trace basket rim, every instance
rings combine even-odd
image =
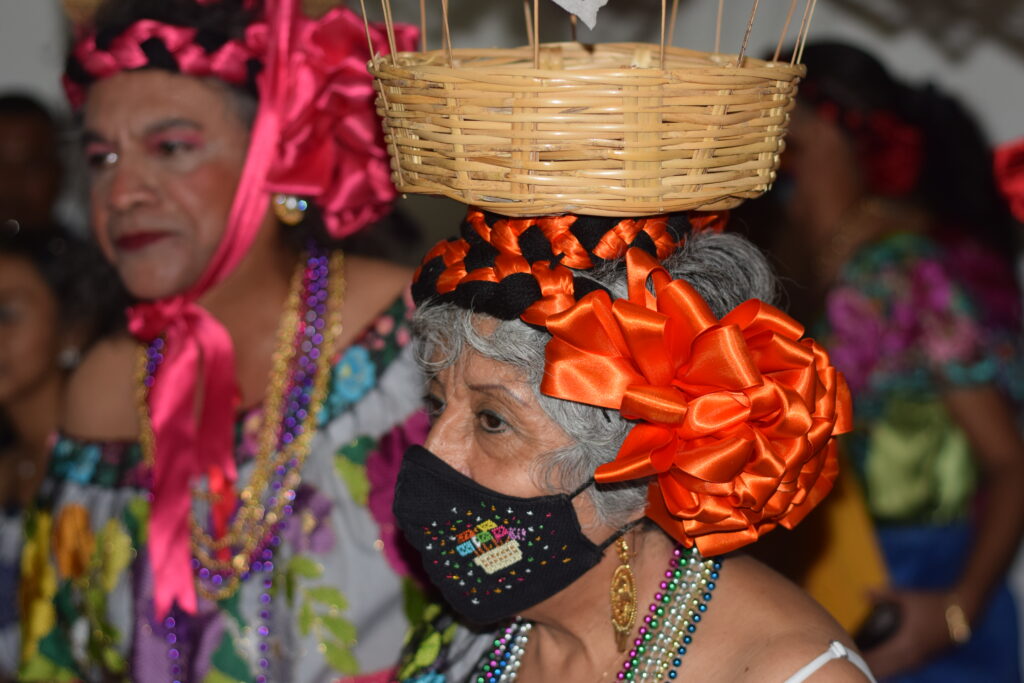
[[[804,77],[807,68],[802,64],[768,60],[747,55],[743,57],[742,64],[737,64],[738,55],[733,53],[717,53],[666,45],[666,62],[675,59],[676,63],[667,63],[663,69],[658,58],[652,59],[652,66],[575,66],[571,69],[536,67],[533,59],[534,49],[530,44],[505,48],[452,48],[450,52],[453,59],[452,66],[448,62],[448,51],[441,49],[422,51],[408,51],[384,55],[376,52],[367,66],[376,78],[386,78],[387,72],[402,71],[412,69],[427,73],[503,73],[532,74],[545,77],[592,75],[606,75],[643,72],[647,75],[676,74],[691,72],[719,72],[723,74],[749,75],[770,70],[776,78],[772,80],[791,80]],[[606,42],[589,44],[571,41],[541,43],[540,51],[560,50],[568,58],[583,54],[635,52],[639,49],[647,49],[656,55],[661,48],[658,44],[642,42]],[[515,59],[514,63],[491,63],[473,64],[473,61]],[[681,59],[695,63],[680,63]],[[472,60],[467,64],[459,60]]]

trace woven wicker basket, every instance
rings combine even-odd
[[[727,209],[765,192],[774,180],[788,117],[804,66],[668,47],[662,56],[659,45],[631,43],[584,44],[568,42],[508,49],[455,49],[377,56],[369,64],[378,93],[377,104],[392,161],[393,179],[400,192],[441,195],[509,216],[544,215],[567,213],[627,217],[677,211]]]

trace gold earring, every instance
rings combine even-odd
[[[284,224],[290,226],[298,225],[304,219],[308,204],[306,200],[294,195],[276,194],[273,198],[273,206],[276,217]]]
[[[625,652],[628,648],[630,635],[636,620],[637,610],[635,579],[629,563],[629,549],[624,536],[620,537],[617,544],[618,552],[621,564],[616,569],[613,575],[610,589],[612,624],[619,652]]]

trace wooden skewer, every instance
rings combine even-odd
[[[427,25],[425,7],[425,0],[420,0],[421,28],[421,51],[425,53],[428,49],[427,44]]]
[[[661,33],[660,56],[660,67],[663,71],[665,67],[666,51],[666,15],[667,5],[666,0],[662,0],[661,5]]]
[[[390,0],[381,0],[386,32],[389,46],[392,64],[397,64],[396,57],[398,51],[395,37],[393,19],[391,13]]]
[[[448,0],[442,0],[442,14],[443,22],[442,31],[443,29],[442,37],[446,54],[447,61],[449,68],[453,67],[453,58],[449,25],[448,6]]]
[[[532,45],[534,44],[533,29],[533,23],[529,0],[523,0],[523,4],[526,28],[527,36],[527,44]]]
[[[808,26],[812,9],[813,0],[808,0],[807,4],[804,11],[794,50],[791,56],[790,63],[791,65],[797,63],[799,59],[801,37],[804,36]]]
[[[749,39],[755,19],[760,0],[754,0],[752,9],[739,53],[737,57],[736,65],[740,67],[747,48]]]
[[[533,43],[534,55],[534,65],[538,70],[540,67],[540,52],[539,48],[540,44],[539,33],[539,0],[534,0],[533,5],[533,35],[534,39]]]
[[[672,10],[670,19],[669,42],[670,46],[675,44],[674,35],[676,27],[679,7],[679,0],[673,0]]]
[[[799,38],[799,53],[797,57],[797,63],[802,63],[803,54],[807,39],[809,34],[811,22],[816,5],[816,0],[811,0],[809,7],[810,7],[806,24],[803,28],[802,34]]]
[[[376,52],[373,43],[366,11],[365,0],[359,0],[364,22],[364,27],[368,44],[369,53],[372,60],[376,56]]]
[[[720,54],[721,32],[723,17],[724,0],[719,0],[718,7],[716,25],[715,42],[714,51],[716,54]]]
[[[798,0],[791,0],[784,25],[777,44],[772,60],[774,62],[778,61],[785,38],[789,30],[791,20]]]

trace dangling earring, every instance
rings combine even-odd
[[[304,219],[308,204],[306,200],[294,195],[275,194],[273,198],[273,206],[276,217],[284,224],[290,226],[298,225]]]
[[[629,637],[636,620],[637,610],[635,579],[629,563],[629,549],[624,536],[619,538],[617,545],[621,565],[616,568],[612,578],[610,590],[612,623],[619,652],[625,652],[629,644]]]
[[[81,360],[81,354],[80,349],[74,346],[69,346],[60,350],[57,356],[57,365],[61,370],[70,371],[77,367]]]

